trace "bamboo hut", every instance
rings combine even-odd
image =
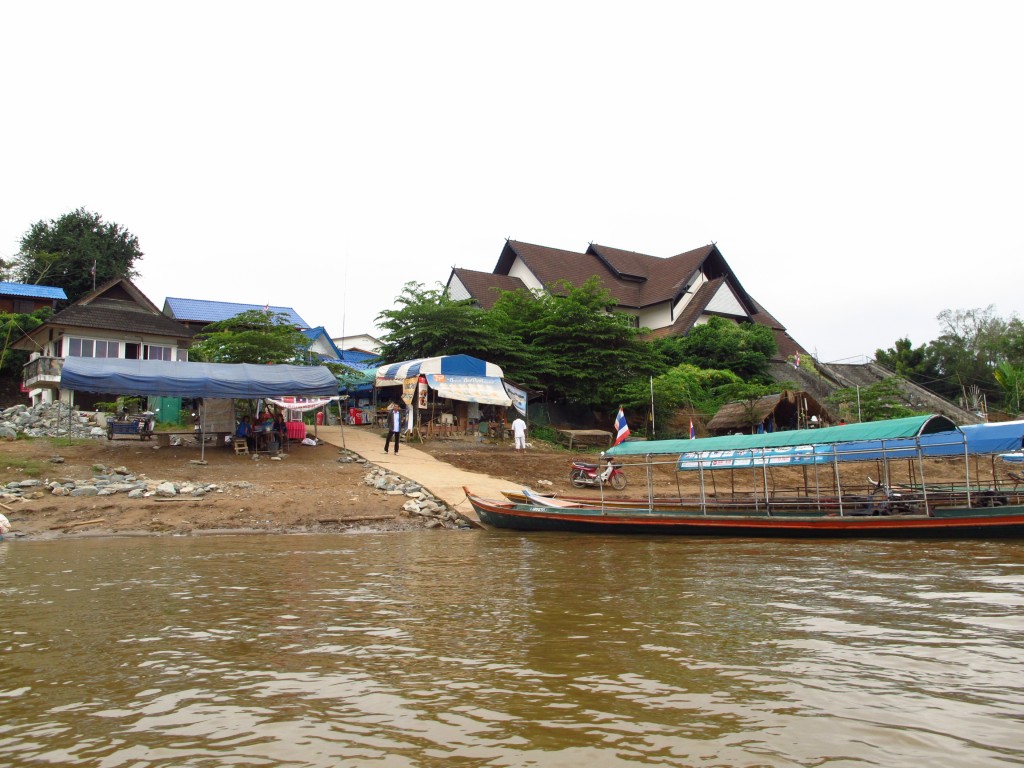
[[[708,432],[714,436],[734,433],[749,434],[832,425],[831,416],[823,406],[805,391],[786,390],[780,393],[768,395],[757,399],[731,402],[722,406],[707,425]]]

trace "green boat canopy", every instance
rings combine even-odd
[[[657,455],[677,455],[694,452],[770,448],[781,448],[806,445],[889,440],[900,438],[914,438],[924,435],[952,431],[958,428],[949,418],[938,415],[924,415],[897,419],[853,424],[813,429],[793,430],[751,435],[730,435],[706,438],[651,441],[628,441],[608,449],[604,454],[612,456]]]

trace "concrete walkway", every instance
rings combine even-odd
[[[384,452],[384,441],[380,427],[364,426],[316,426],[317,437],[326,443],[354,452],[372,463],[411,480],[423,486],[474,525],[480,525],[479,519],[467,499],[463,488],[468,487],[475,494],[486,498],[503,499],[501,491],[516,487],[514,483],[482,474],[462,470],[443,462],[403,441],[398,454]]]

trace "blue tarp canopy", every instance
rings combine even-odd
[[[236,364],[72,357],[64,361],[61,376],[61,388],[77,391],[174,397],[235,398],[255,398],[280,396],[329,397],[338,395],[338,382],[326,367],[315,366]]]
[[[921,435],[956,430],[956,425],[946,417],[934,415],[923,415],[905,418],[814,429],[792,430],[750,435],[730,435],[707,438],[625,442],[611,448],[606,453],[613,456],[634,455],[667,455],[706,451],[762,449],[877,440],[889,440],[899,438],[913,438]]]
[[[769,466],[792,466],[886,459],[915,458],[918,454],[918,445],[923,456],[930,457],[996,454],[1020,449],[1024,440],[1024,421],[1019,421],[954,427],[945,417],[923,416],[819,429],[787,431],[769,434],[727,436],[690,440],[625,443],[607,451],[612,455],[634,454],[679,453],[679,470],[722,469]],[[659,446],[673,448],[665,452]],[[620,450],[625,446],[631,446],[628,451]]]

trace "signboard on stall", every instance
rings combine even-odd
[[[425,376],[420,376],[418,382],[418,407],[421,409],[426,409],[428,402],[428,384]]]

